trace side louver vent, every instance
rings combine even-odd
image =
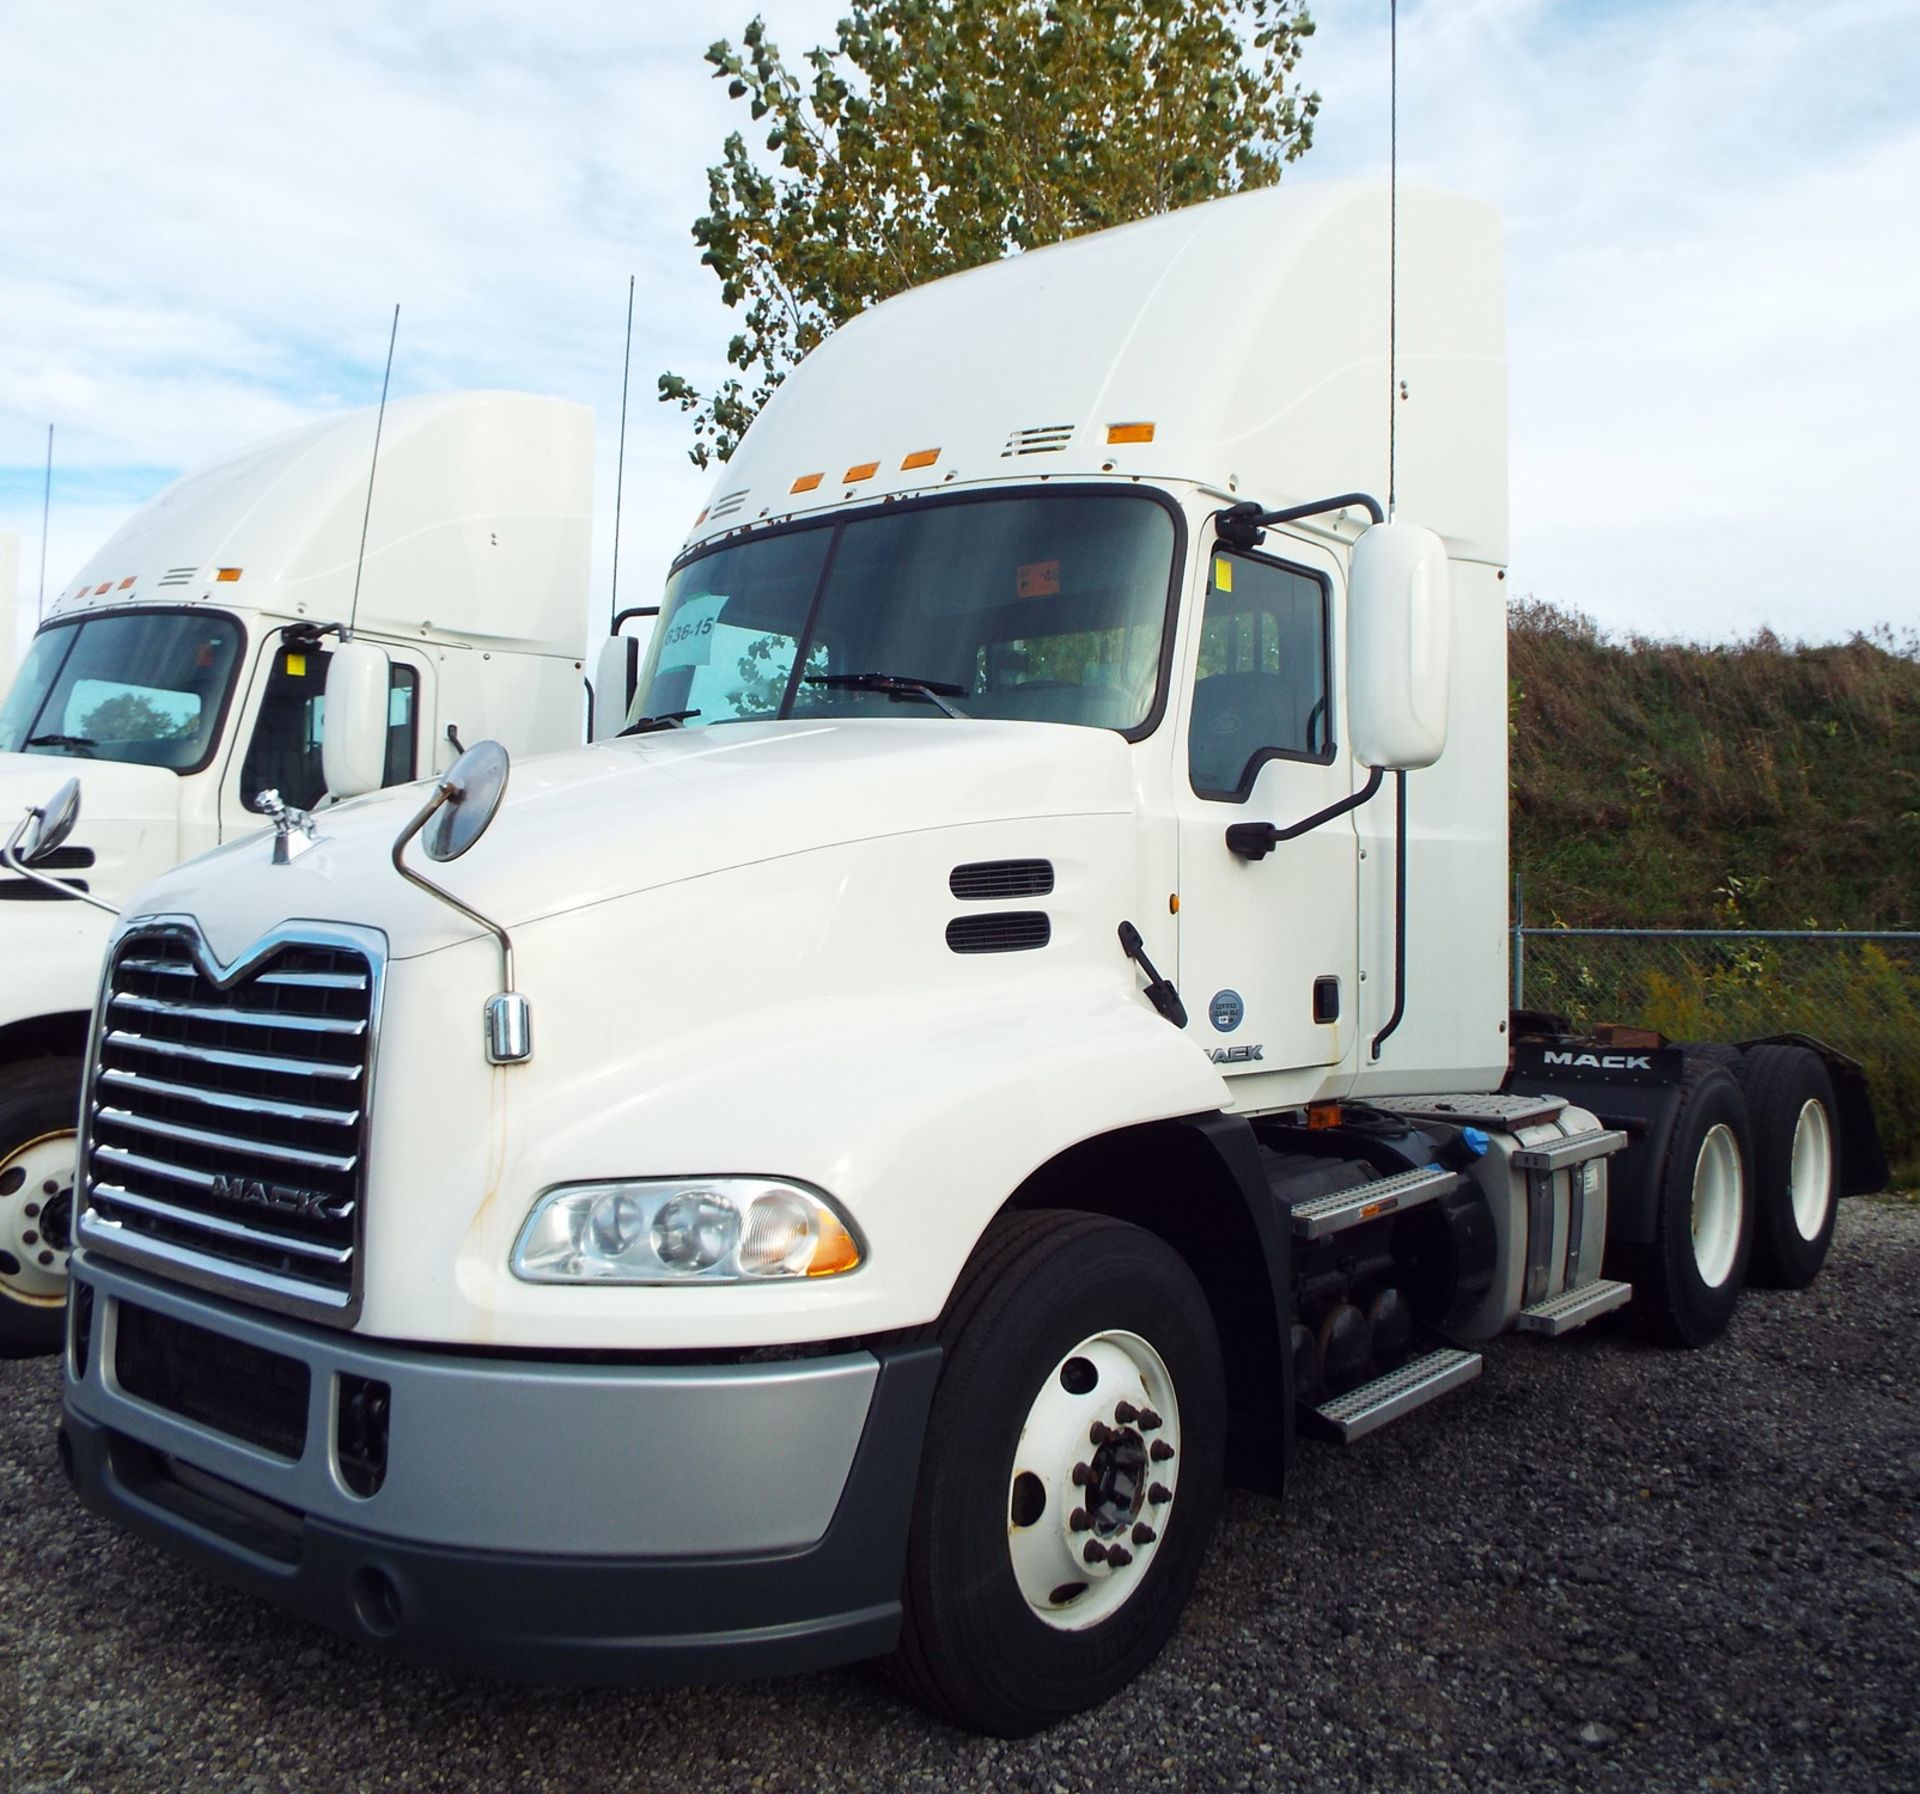
[[[965,864],[954,868],[949,879],[950,892],[955,898],[972,901],[999,901],[1050,894],[1054,888],[1054,867],[1045,859],[1018,859]]]
[[[749,489],[742,488],[721,496],[709,508],[706,518],[709,522],[725,518],[738,512],[744,505]]]
[[[197,567],[189,566],[171,568],[156,582],[159,587],[180,587],[192,584],[197,573]]]
[[[1012,432],[1002,453],[1002,458],[1063,451],[1073,436],[1074,428],[1070,423],[1056,426],[1040,426]]]
[[[71,846],[59,848],[36,863],[35,870],[55,873],[91,868],[95,862],[95,853],[86,847]],[[8,876],[0,879],[0,901],[63,901],[58,893],[30,879]],[[70,878],[59,881],[76,890],[85,891],[91,887],[85,879]]]
[[[1050,917],[1041,910],[974,914],[954,918],[946,927],[946,941],[952,951],[963,954],[996,953],[1040,949],[1050,943]]]

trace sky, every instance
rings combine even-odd
[[[281,0],[271,8],[231,0],[0,0],[0,536],[16,534],[19,584],[29,612],[41,579],[41,503],[49,423],[54,427],[53,504],[43,567],[52,595],[130,512],[179,472],[272,432],[377,401],[393,304],[402,304],[393,392],[511,386],[590,402],[597,413],[596,613],[608,598],[627,277],[638,280],[620,555],[621,601],[645,601],[712,485],[688,460],[686,420],[652,396],[662,369],[711,383],[732,324],[688,234],[726,133],[745,122],[701,59],[714,36],[738,36],[752,5],[654,7],[608,0]],[[1399,44],[1401,173],[1495,201],[1508,230],[1513,591],[1584,611],[1613,632],[1724,641],[1763,627],[1807,641],[1920,624],[1920,576],[1897,545],[1920,463],[1909,413],[1920,394],[1920,0],[1402,0]],[[1314,146],[1288,180],[1384,174],[1389,137],[1386,0],[1322,0],[1299,75],[1324,101]],[[793,58],[830,37],[842,0],[764,0],[770,33]]]

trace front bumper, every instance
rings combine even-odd
[[[130,1272],[82,1251],[74,1259],[75,1317],[87,1326],[84,1357],[69,1345],[61,1455],[86,1504],[245,1589],[341,1632],[418,1660],[542,1681],[676,1683],[787,1673],[882,1654],[896,1641],[907,1523],[939,1354],[931,1345],[846,1351],[766,1363],[604,1363],[423,1351],[286,1322]],[[384,1474],[372,1495],[356,1495],[340,1452],[343,1395],[361,1378],[391,1390]],[[126,1310],[196,1342],[189,1369],[130,1393],[120,1372]],[[233,1392],[268,1360],[275,1368],[277,1424],[263,1428]]]

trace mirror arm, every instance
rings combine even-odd
[[[1405,1012],[1406,991],[1407,825],[1406,787],[1407,773],[1403,770],[1396,773],[1396,849],[1394,940],[1395,975],[1395,1003],[1389,1018],[1371,1042],[1370,1055],[1373,1061],[1379,1061],[1383,1043],[1399,1028]]]
[[[1283,829],[1267,823],[1237,823],[1228,826],[1225,836],[1227,848],[1237,856],[1250,861],[1257,861],[1267,856],[1278,843],[1296,838],[1366,803],[1379,791],[1384,777],[1383,768],[1373,767],[1365,784],[1360,790],[1295,824]]]
[[[1366,493],[1352,492],[1277,510],[1263,510],[1256,502],[1244,501],[1216,514],[1216,530],[1222,540],[1236,548],[1255,548],[1263,542],[1266,528],[1356,506],[1364,508],[1375,525],[1385,522],[1385,512],[1378,500]]]
[[[394,843],[390,857],[398,875],[444,903],[494,936],[499,946],[504,988],[487,1002],[485,1013],[488,1060],[495,1064],[519,1063],[531,1058],[530,1005],[515,987],[514,951],[508,931],[403,863],[404,850],[443,804],[458,793],[456,785],[444,778],[436,786],[433,794]]]
[[[70,884],[42,873],[19,858],[18,849],[28,828],[44,812],[30,806],[20,823],[16,825],[0,852],[0,864],[21,877],[45,887],[63,898],[79,900],[116,917],[121,913],[116,907]]]

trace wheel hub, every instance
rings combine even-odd
[[[1178,1472],[1179,1415],[1171,1378],[1156,1349],[1137,1335],[1115,1331],[1088,1336],[1058,1362],[1032,1400],[1015,1455],[1008,1496],[1008,1542],[1017,1584],[1030,1610],[1050,1626],[1078,1631],[1099,1622],[1129,1599],[1145,1578],[1174,1506]]]
[[[0,1291],[8,1298],[28,1304],[57,1307],[64,1299],[72,1227],[75,1135],[69,1130],[28,1141],[0,1161]]]

